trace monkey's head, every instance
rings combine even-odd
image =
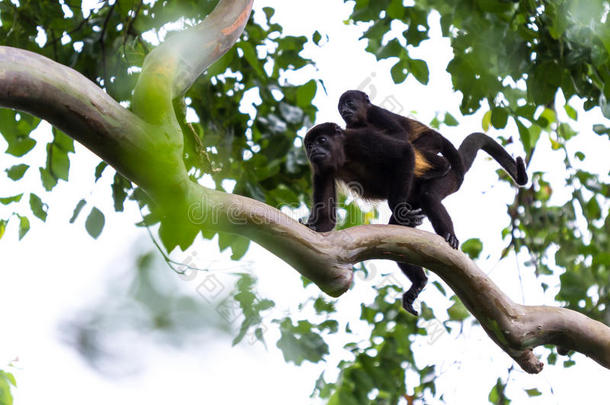
[[[348,128],[358,127],[366,125],[367,111],[371,104],[371,103],[367,94],[358,90],[348,90],[342,94],[339,100],[338,109],[341,116],[344,120]]]
[[[304,139],[304,144],[307,156],[313,168],[315,173],[319,173],[331,171],[335,171],[344,164],[344,154],[343,147],[344,133],[343,129],[336,124],[330,122],[317,125],[310,129],[307,133]]]

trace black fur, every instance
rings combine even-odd
[[[370,103],[366,94],[356,91],[345,92],[339,104],[340,112],[349,126],[344,130],[334,123],[321,124],[310,129],[305,138],[305,148],[313,169],[314,188],[311,214],[306,225],[317,231],[324,232],[333,230],[336,220],[336,194],[335,181],[340,180],[348,184],[355,184],[362,197],[372,199],[387,199],[392,213],[390,223],[412,227],[421,224],[420,209],[427,216],[438,234],[444,237],[453,248],[457,248],[459,243],[455,235],[451,218],[441,202],[444,198],[458,190],[479,149],[485,150],[508,172],[518,185],[523,185],[528,181],[523,161],[520,157],[515,161],[500,145],[487,135],[480,133],[473,133],[466,138],[458,150],[439,133],[414,120],[394,114]],[[413,303],[427,282],[427,278],[422,268],[408,263],[397,264],[412,283],[411,287],[403,296],[403,308],[417,316]],[[415,175],[414,170],[418,159],[423,159],[431,166],[422,173]]]
[[[344,130],[334,123],[324,123],[311,128],[305,138],[304,142],[308,158],[312,165],[314,189],[313,196],[313,205],[307,225],[317,231],[324,232],[332,230],[335,225],[336,197],[335,182],[339,180],[354,187],[365,199],[386,199],[392,211],[398,213],[404,208],[411,191],[415,161],[412,145],[407,141],[386,135],[374,128],[364,127]]]

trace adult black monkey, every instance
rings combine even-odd
[[[336,203],[336,181],[342,181],[349,186],[357,183],[357,188],[362,197],[369,199],[386,199],[392,212],[397,214],[406,204],[409,197],[415,176],[428,179],[438,177],[437,168],[421,160],[414,152],[412,145],[404,139],[387,135],[371,127],[364,127],[344,130],[334,123],[325,123],[316,126],[309,130],[304,141],[308,158],[313,168],[313,204],[310,217],[305,225],[319,232],[331,231],[335,227]]]
[[[453,170],[440,178],[434,170],[415,173],[418,159],[410,142],[398,136],[392,136],[370,126],[342,130],[339,126],[333,123],[324,123],[309,129],[304,141],[307,155],[313,169],[313,204],[310,217],[305,225],[319,232],[331,231],[335,224],[336,200],[335,182],[358,183],[362,197],[370,199],[387,199],[392,213],[390,224],[412,226],[410,214],[404,217],[401,211],[404,207],[422,208],[439,234],[446,229],[453,233],[453,225],[450,217],[442,205],[440,200],[459,189],[464,175]],[[478,150],[483,149],[499,162],[519,186],[528,182],[523,161],[519,158],[515,161],[499,144],[485,134],[473,133],[466,138],[458,150],[466,170],[470,168]],[[417,316],[412,304],[427,282],[427,278],[421,267],[405,263],[397,263],[413,284],[403,295],[403,308]]]

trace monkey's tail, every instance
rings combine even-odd
[[[451,142],[444,138],[443,139],[442,149],[441,153],[449,162],[451,166],[451,169],[457,177],[457,181],[458,187],[462,183],[465,173],[468,170],[461,154],[454,146]]]
[[[512,178],[516,184],[521,186],[527,184],[528,178],[523,160],[520,156],[515,160],[507,153],[503,146],[487,135],[483,133],[475,132],[466,137],[458,149],[464,168],[465,172],[469,170],[472,165],[477,153],[479,149],[482,149],[498,162],[503,168]]]

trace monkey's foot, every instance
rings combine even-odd
[[[411,227],[416,227],[422,224],[424,219],[426,216],[421,208],[411,210],[405,213],[406,214],[404,219],[405,223],[404,225]]]
[[[459,242],[455,234],[451,233],[448,233],[445,235],[445,239],[453,249],[457,249],[459,245]]]
[[[413,291],[411,288],[410,290],[404,293],[402,297],[402,305],[405,310],[410,313],[417,317],[419,316],[418,312],[413,306],[413,304],[415,300],[419,294],[420,290]]]

